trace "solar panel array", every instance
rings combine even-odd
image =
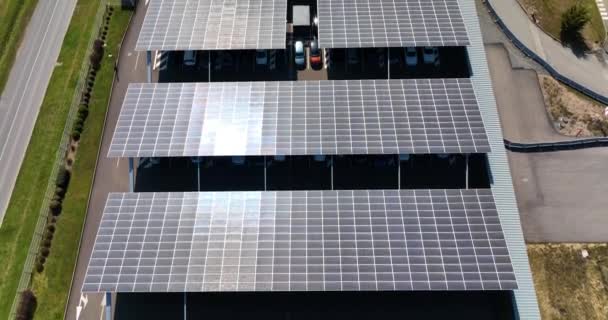
[[[136,50],[210,50],[233,49],[286,49],[286,39],[287,0],[151,0],[149,4],[136,46]]]
[[[161,292],[272,291],[507,290],[517,289],[517,285],[491,190],[396,190],[181,193],[114,193],[109,195],[83,286],[83,292]]]
[[[319,42],[321,48],[387,47],[442,46],[464,46],[469,45],[467,33],[457,0],[318,0]]]
[[[412,79],[408,80],[368,80],[281,82],[199,83],[133,84],[129,86],[109,152],[110,157],[238,156],[273,155],[447,153],[489,153],[490,148],[471,82],[467,79]]]

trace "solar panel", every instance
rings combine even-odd
[[[464,46],[469,45],[467,33],[457,0],[322,0],[318,0],[319,36],[320,47],[327,48],[382,47],[446,46]]]
[[[136,50],[210,50],[233,49],[284,49],[286,45],[287,0],[151,0],[149,4],[136,46]]]
[[[282,82],[131,84],[126,95],[109,152],[110,157],[230,156],[343,154],[486,153],[490,148],[470,79],[409,79],[405,80],[365,80]]]
[[[472,190],[390,190],[181,193],[112,193],[108,197],[83,286],[83,292],[185,292],[246,291],[379,291],[446,290],[514,290],[517,286],[491,189]]]

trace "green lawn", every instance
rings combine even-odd
[[[48,88],[23,162],[14,189],[0,232],[0,260],[2,264],[0,271],[0,319],[7,319],[31,240],[49,177],[58,148],[82,62],[85,57],[92,24],[99,4],[99,0],[79,0],[63,44],[59,58],[61,64],[55,68]],[[14,0],[8,2],[19,2]]]
[[[604,244],[537,244],[527,246],[535,286],[537,293],[542,319],[547,320],[575,319],[598,320],[605,320],[608,313],[608,245]],[[586,249],[590,256],[586,259],[582,259],[581,249]]]
[[[595,0],[518,0],[526,9],[530,15],[533,11],[536,17],[539,21],[541,28],[554,37],[560,40],[561,22],[561,17],[562,13],[573,5],[580,2],[589,8],[591,15],[591,22],[583,29],[583,35],[587,42],[596,43],[602,43],[606,36],[605,28],[598,9]]]
[[[85,219],[90,189],[92,185],[98,150],[101,141],[104,122],[114,75],[114,62],[117,57],[120,43],[128,25],[132,11],[115,9],[110,22],[104,60],[96,79],[89,108],[90,112],[85,124],[85,129],[82,134],[73,169],[72,179],[64,201],[63,211],[57,223],[57,230],[51,246],[51,253],[46,263],[44,272],[35,276],[33,283],[33,289],[38,299],[38,305],[35,319],[62,319],[71,283],[72,274],[75,267],[82,226]],[[113,55],[110,59],[107,54]]]
[[[25,31],[26,27],[37,4],[38,0],[0,0],[0,89],[0,95],[4,88],[18,48]]]

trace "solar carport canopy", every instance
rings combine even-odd
[[[284,49],[286,45],[287,0],[150,0],[141,31],[135,49],[141,51],[156,50],[211,50],[234,49]]]
[[[469,45],[467,33],[457,0],[318,0],[319,36],[320,47],[331,48],[429,46],[464,46]]]
[[[517,285],[491,190],[487,189],[469,190],[388,190],[185,193],[111,193],[106,204],[83,286],[83,292],[185,292],[244,291],[354,291],[465,290],[516,290]]]
[[[490,148],[470,79],[412,79],[408,80],[368,80],[279,82],[131,84],[128,89],[109,151],[109,157],[241,156],[278,155],[384,154],[487,153]]]

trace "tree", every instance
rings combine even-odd
[[[562,14],[561,21],[561,32],[568,34],[576,34],[580,32],[586,24],[590,21],[591,17],[589,10],[586,6],[578,3],[571,7]]]

